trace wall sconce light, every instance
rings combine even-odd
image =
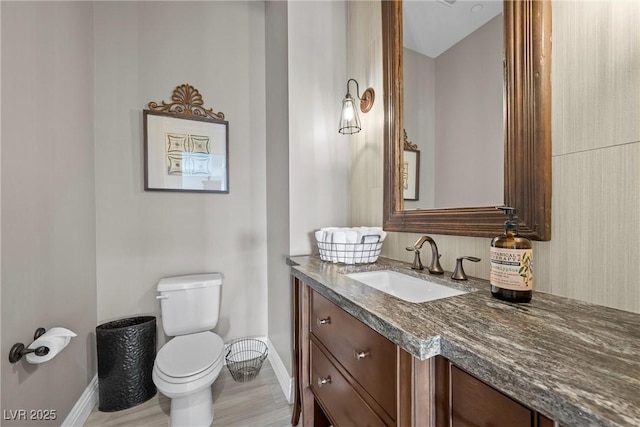
[[[347,92],[342,102],[342,109],[340,119],[338,132],[342,134],[352,134],[360,132],[361,128],[360,120],[355,105],[355,100],[351,95],[349,89],[349,83],[353,81],[356,85],[356,95],[360,103],[360,109],[363,113],[367,113],[371,108],[374,102],[375,96],[374,90],[368,87],[360,98],[358,82],[354,79],[349,79],[347,83]]]

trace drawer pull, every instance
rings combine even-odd
[[[360,351],[355,351],[354,354],[355,358],[358,360],[364,359],[370,355],[370,352]]]
[[[331,378],[332,377],[328,376],[325,378],[318,378],[318,387],[321,387],[326,384],[331,384]]]
[[[331,318],[329,317],[325,317],[327,318],[321,318],[323,319],[318,318],[317,321],[317,325],[319,326],[327,324],[331,324]]]

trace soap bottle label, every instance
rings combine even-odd
[[[532,263],[532,249],[508,249],[493,247],[491,249],[491,262],[490,281],[492,285],[505,289],[521,291],[532,290],[533,286]]]

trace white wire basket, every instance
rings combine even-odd
[[[361,243],[341,243],[317,241],[320,257],[322,261],[346,264],[367,264],[376,262],[381,252],[382,243],[381,236],[377,235],[366,235],[361,238]]]

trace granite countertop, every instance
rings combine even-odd
[[[292,273],[315,290],[417,358],[426,359],[440,354],[458,366],[506,394],[565,426],[640,426],[640,315],[543,293],[534,293],[532,302],[527,304],[506,303],[491,297],[488,281],[471,278],[465,282],[450,280],[450,272],[437,276],[411,270],[409,264],[384,258],[373,264],[353,266],[321,262],[318,256],[299,256],[288,259]],[[471,292],[463,295],[422,303],[406,302],[346,277],[346,273],[390,269]]]

